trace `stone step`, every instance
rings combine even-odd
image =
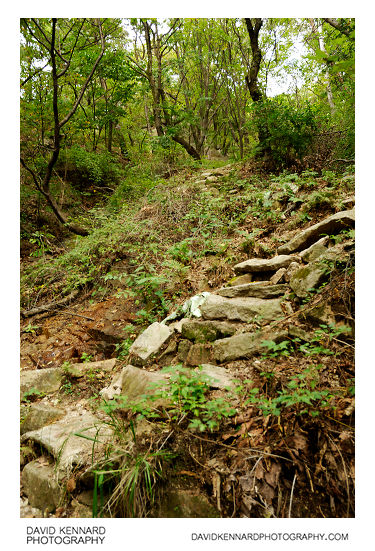
[[[285,294],[289,287],[285,284],[272,285],[269,281],[259,281],[227,287],[224,287],[216,291],[216,294],[227,298],[244,297],[252,297],[265,299],[274,298]]]
[[[330,234],[337,233],[343,229],[348,228],[353,228],[355,223],[355,210],[353,209],[336,213],[328,217],[322,221],[309,227],[304,230],[298,232],[296,236],[292,238],[289,242],[279,247],[278,252],[280,255],[289,254],[293,252],[300,251],[308,247],[323,236],[325,234]]]
[[[288,331],[282,331],[268,332],[264,331],[259,333],[241,333],[228,338],[218,340],[213,343],[212,348],[212,353],[213,359],[219,362],[233,361],[234,360],[246,357],[247,358],[266,351],[266,348],[261,343],[266,340],[272,340],[276,342],[280,342],[288,337]]]
[[[213,294],[211,294],[206,299],[204,303],[201,307],[201,311],[203,319],[214,320],[220,320],[224,319],[249,323],[254,321],[267,322],[283,316],[283,311],[281,307],[282,298],[272,299],[265,299],[246,297],[228,298]]]
[[[236,274],[252,273],[271,272],[275,272],[281,268],[286,268],[293,262],[299,261],[299,257],[296,255],[279,255],[269,259],[261,259],[255,258],[247,260],[234,266],[234,270]]]

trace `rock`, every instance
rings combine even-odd
[[[75,378],[79,378],[84,376],[90,372],[107,371],[105,372],[111,371],[115,368],[116,362],[116,358],[106,360],[93,362],[88,362],[72,364],[64,368],[64,372],[71,377]]]
[[[269,280],[271,284],[277,284],[281,281],[285,279],[285,275],[287,271],[287,269],[285,268],[280,268]]]
[[[343,229],[354,227],[355,221],[355,212],[354,209],[342,211],[332,215],[320,222],[303,230],[298,232],[296,236],[287,243],[278,248],[278,252],[280,255],[289,254],[296,251],[300,251],[314,243],[324,234],[333,234],[337,233]]]
[[[294,273],[290,281],[290,286],[294,292],[298,297],[303,298],[307,296],[308,292],[319,287],[328,276],[334,267],[335,262],[343,263],[348,262],[352,253],[350,249],[355,244],[352,240],[345,243],[337,243],[334,247],[330,247],[327,251],[316,259]]]
[[[292,262],[289,266],[284,275],[284,278],[286,282],[289,282],[291,278],[296,271],[300,269],[301,265],[296,262]]]
[[[160,355],[159,360],[162,362],[167,362],[172,360],[177,350],[177,344],[176,340],[171,340],[168,344],[168,345],[164,352]]]
[[[342,202],[343,206],[347,208],[353,208],[355,204],[355,196],[350,196],[352,197],[349,197]]]
[[[177,359],[180,361],[185,362],[186,359],[188,355],[190,349],[192,345],[190,341],[186,339],[184,339],[179,342],[178,348]]]
[[[172,487],[169,487],[165,493],[160,503],[156,514],[157,518],[217,518],[221,516],[217,509],[211,505],[205,495],[204,495],[197,490],[190,490],[180,489],[176,490]]]
[[[198,366],[211,361],[212,359],[212,349],[211,345],[199,343],[200,344],[193,344],[190,349],[186,359],[186,364],[190,366]]]
[[[33,449],[31,447],[27,446],[21,446],[20,449],[20,464],[21,468],[28,463],[37,457],[37,455]]]
[[[256,258],[245,261],[234,266],[234,270],[236,274],[246,273],[263,272],[274,272],[281,268],[287,268],[292,261],[298,260],[298,257],[295,255],[280,255],[274,257],[270,259],[258,259]]]
[[[280,331],[272,333],[267,332],[253,333],[243,333],[224,339],[217,340],[213,344],[213,355],[214,359],[220,362],[229,361],[245,357],[247,358],[265,351],[265,347],[261,343],[265,340],[273,340],[276,342],[280,342],[288,337],[288,331]]]
[[[252,282],[252,275],[248,273],[249,274],[244,274],[233,278],[226,284],[229,286],[235,286]]]
[[[238,298],[227,298],[216,295],[210,295],[204,304],[201,308],[204,319],[213,319],[217,320],[222,319],[237,320],[249,323],[253,321],[267,321],[272,320],[283,315],[281,307],[281,299]]]
[[[223,367],[210,364],[202,364],[201,366],[202,368],[200,372],[203,373],[212,379],[211,387],[220,389],[233,388],[235,385],[234,381],[230,374],[229,370],[228,370]]]
[[[300,315],[301,319],[310,321],[319,325],[322,324],[335,324],[335,316],[329,304],[323,304],[314,307],[307,311],[302,312]]]
[[[70,412],[60,420],[36,430],[25,433],[22,437],[22,441],[32,441],[43,446],[48,451],[56,458],[56,466],[60,472],[66,471],[70,472],[74,466],[81,467],[88,467],[92,465],[92,461],[100,457],[106,444],[113,435],[113,431],[108,425],[86,410],[81,410],[76,407],[75,410]],[[77,433],[83,435],[78,437]]]
[[[27,496],[31,506],[39,509],[45,512],[50,512],[54,511],[60,502],[63,492],[58,483],[57,476],[53,465],[48,463],[48,458],[40,458],[27,464],[22,471],[22,481],[23,489]]]
[[[327,251],[327,247],[326,246],[329,240],[329,236],[325,236],[319,240],[308,248],[300,252],[300,256],[304,262],[310,262],[316,259]]]
[[[28,413],[21,424],[21,434],[31,431],[36,430],[53,422],[62,418],[66,413],[65,409],[51,407],[51,405],[46,403],[35,403],[30,406]]]
[[[232,325],[226,322],[213,321],[209,321],[187,320],[182,326],[182,337],[191,341],[198,343],[212,342],[217,339],[233,335],[236,330]]]
[[[155,322],[146,329],[134,342],[130,348],[129,352],[137,363],[144,364],[149,360],[157,353],[159,352],[163,344],[167,342],[172,333],[172,331],[166,325],[156,322]]]
[[[21,400],[25,393],[35,389],[39,392],[47,394],[57,391],[60,387],[63,375],[61,368],[46,368],[46,369],[22,371],[20,377],[20,388]]]
[[[316,263],[311,263],[300,269],[294,273],[290,281],[290,286],[294,293],[300,298],[306,297],[311,290],[316,290],[323,282],[326,277],[327,270],[327,266]]]
[[[207,297],[211,294],[208,292],[203,292],[199,294],[192,297],[185,302],[182,307],[182,311],[186,314],[187,317],[201,317],[201,313],[200,306],[203,305]]]
[[[143,369],[138,368],[131,365],[128,365],[123,368],[120,374],[116,376],[109,387],[102,389],[101,393],[100,393],[105,400],[112,400],[117,395],[126,395],[129,400],[134,400],[146,394],[153,394],[153,389],[148,386],[154,383],[160,382],[167,379],[166,375],[159,372],[149,372]]]
[[[243,296],[261,298],[265,299],[277,297],[285,294],[288,288],[288,286],[284,284],[277,285],[273,285],[268,281],[256,281],[258,282],[247,283],[240,285],[222,288],[216,291],[217,295],[229,298],[239,297]],[[300,266],[296,263],[291,263],[296,264],[298,268]]]

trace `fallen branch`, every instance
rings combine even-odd
[[[81,290],[77,289],[69,295],[58,301],[39,306],[26,311],[22,310],[20,312],[22,317],[30,317],[40,313],[53,310],[61,307],[65,305],[76,298]]]

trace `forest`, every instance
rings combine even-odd
[[[20,19],[20,58],[21,442],[21,517],[212,517],[301,518],[354,517],[354,305],[355,19],[349,18],[24,18]]]

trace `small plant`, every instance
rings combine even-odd
[[[117,357],[120,361],[125,359],[129,353],[129,350],[133,342],[133,339],[129,338],[128,338],[121,342],[122,343],[117,343],[115,346],[116,353]]]
[[[268,349],[267,352],[262,353],[262,357],[267,358],[275,358],[279,356],[289,356],[291,353],[291,345],[290,341],[286,340],[281,341],[280,343],[276,343],[275,341],[271,340],[264,340],[261,344]]]
[[[41,398],[45,396],[45,392],[41,391],[34,387],[33,387],[24,393],[21,401],[27,403],[29,403],[39,398]]]
[[[27,333],[35,334],[37,332],[35,331],[39,329],[39,326],[33,325],[32,326],[31,321],[22,331],[22,332]]]
[[[80,359],[85,363],[88,363],[92,361],[93,356],[88,354],[89,353],[83,352]]]
[[[30,243],[37,245],[37,249],[31,253],[31,256],[38,257],[44,257],[45,253],[50,251],[51,244],[49,240],[54,238],[53,235],[47,232],[40,231],[36,231],[31,234],[30,240],[29,238]]]

